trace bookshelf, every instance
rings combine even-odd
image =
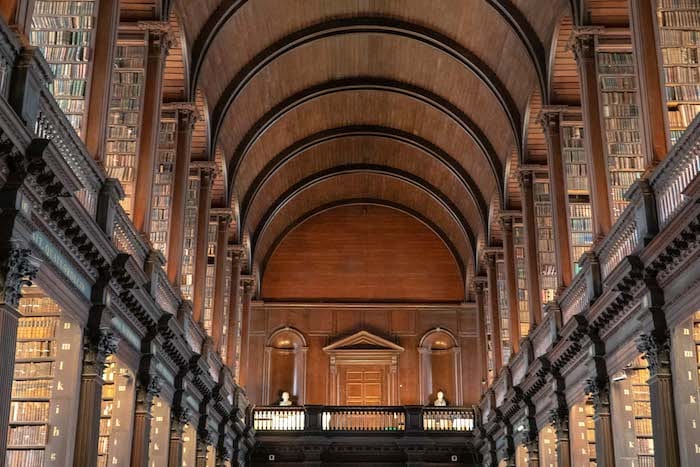
[[[592,402],[587,401],[583,408],[584,408],[586,435],[586,439],[589,467],[596,467],[596,439],[595,432],[594,409]]]
[[[638,463],[640,467],[654,467],[654,450],[651,411],[650,394],[647,382],[649,378],[649,373],[646,362],[640,357],[635,359],[627,371],[631,384],[631,396],[633,405],[634,425],[634,431],[636,438],[636,443]]]
[[[203,325],[208,335],[212,335],[212,322],[213,318],[216,270],[217,237],[218,223],[218,218],[211,215],[207,230],[207,262],[205,283]]]
[[[56,338],[56,332],[59,325],[60,309],[52,300],[39,297],[21,298],[19,306],[20,317],[18,324],[14,374],[11,395],[7,458],[7,467],[38,465],[43,465],[50,432],[49,418],[55,378],[58,345]]]
[[[104,467],[108,466],[110,438],[113,422],[113,415],[116,391],[115,386],[116,364],[113,356],[108,356],[103,373],[103,380],[102,397],[99,430],[98,453],[98,461],[97,466]]]
[[[539,432],[539,441],[540,467],[557,467],[557,462],[556,437],[554,429],[551,425],[547,425]]]
[[[220,349],[220,354],[225,364],[230,364],[230,362],[226,362],[227,348],[227,338],[229,330],[228,325],[230,297],[232,262],[232,251],[227,251],[225,268],[224,291],[224,295],[223,304],[224,308],[223,319],[222,340]]]
[[[176,113],[171,111],[163,111],[161,118],[159,132],[159,142],[156,157],[156,164],[153,183],[153,197],[151,217],[150,238],[154,248],[160,251],[167,260],[168,243],[167,243],[170,224],[175,157],[176,151],[175,144],[177,128]]]
[[[524,226],[520,223],[514,223],[513,228],[513,233],[516,279],[516,284],[518,300],[518,311],[520,327],[520,336],[524,337],[528,335],[530,327],[530,322],[528,297],[526,273],[525,254]]]
[[[159,397],[155,397],[153,401],[151,427],[149,445],[149,467],[155,467],[168,465],[169,429],[170,427],[170,408],[165,400]]]
[[[499,316],[501,323],[502,362],[506,365],[510,358],[511,351],[510,334],[509,328],[510,327],[508,301],[507,298],[505,272],[505,265],[503,260],[499,259],[496,263],[497,281],[498,294],[497,292],[498,302]]]
[[[108,119],[104,165],[108,175],[119,180],[124,188],[125,196],[121,203],[127,214],[132,215],[138,151],[140,124],[142,116],[143,99],[145,79],[145,59],[147,53],[144,34],[140,34],[136,37],[127,39],[121,37],[116,43],[110,105]]]
[[[608,170],[608,187],[610,195],[611,213],[613,222],[620,216],[628,204],[625,195],[629,188],[644,172],[646,165],[645,156],[642,152],[641,144],[637,80],[635,74],[634,59],[629,42],[629,38],[623,39],[614,37],[598,36],[597,63],[603,132]]]
[[[489,387],[495,378],[495,367],[494,350],[493,329],[490,310],[489,310],[490,306],[485,302],[484,307],[485,322],[486,328],[487,354],[487,382]],[[484,297],[488,297],[489,293],[488,288],[484,286]]]
[[[198,170],[192,170],[188,180],[187,194],[184,221],[184,237],[181,282],[181,290],[183,298],[188,300],[192,300],[193,294],[193,280],[196,243],[197,209],[200,187],[200,179]]]
[[[557,284],[556,257],[555,248],[549,178],[543,173],[537,173],[534,178],[533,184],[534,192],[534,202],[536,222],[538,257],[538,263],[540,274],[540,282],[543,305],[555,299]]]
[[[183,432],[183,446],[182,463],[182,467],[195,467],[196,463],[196,432],[194,428],[191,424],[187,424]]]
[[[55,77],[49,85],[49,89],[69,121],[79,135],[84,133],[84,118],[89,91],[89,84],[95,35],[95,27],[98,4],[96,0],[73,1],[69,0],[55,0],[51,1],[37,0],[34,4],[30,37],[30,43],[40,49]]]
[[[565,119],[562,123],[561,130],[563,163],[564,163],[570,235],[571,239],[570,244],[574,273],[578,272],[580,268],[579,261],[582,255],[589,249],[593,242],[592,215],[588,169],[584,146],[584,133],[583,125],[579,122],[572,122]]]
[[[657,0],[658,35],[663,65],[663,72],[671,142],[675,144],[700,109],[700,2],[693,0]]]
[[[595,436],[595,432],[593,416],[594,411],[592,403],[588,400],[584,400],[579,403],[574,405],[571,412],[570,422],[572,457],[572,465],[592,467],[596,467]]]

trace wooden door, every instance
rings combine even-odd
[[[386,367],[382,365],[360,366],[350,365],[343,368],[341,375],[340,400],[341,405],[366,406],[378,406],[387,404],[386,389]]]

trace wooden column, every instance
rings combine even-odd
[[[167,34],[170,27],[168,22],[140,22],[139,26],[147,31],[148,48],[146,64],[143,106],[143,112],[139,134],[139,141],[134,198],[133,221],[136,228],[139,232],[147,235],[150,231],[150,224],[153,182],[161,114],[163,71],[168,48]]]
[[[488,286],[488,297],[489,311],[491,319],[491,337],[493,345],[494,367],[495,376],[499,373],[503,363],[503,357],[501,330],[501,322],[499,312],[496,261],[496,252],[489,252],[485,254]]]
[[[504,258],[504,265],[506,285],[506,291],[509,310],[509,327],[511,340],[512,354],[519,352],[519,345],[521,337],[520,332],[519,305],[517,291],[517,278],[515,252],[513,234],[513,215],[508,213],[502,213],[500,221],[502,231]]]
[[[610,201],[607,179],[607,164],[601,125],[601,120],[595,49],[595,36],[602,28],[576,28],[572,39],[572,46],[578,67],[580,80],[584,131],[584,143],[589,169],[594,237],[598,240],[607,234],[612,224]]]
[[[573,273],[570,242],[571,238],[568,219],[568,199],[563,159],[560,129],[561,108],[549,108],[545,107],[539,115],[539,121],[543,128],[548,148],[548,157],[549,179],[552,206],[555,248],[557,267],[557,290],[562,292],[571,282]]]
[[[552,418],[552,424],[555,431],[557,455],[557,467],[571,467],[571,459],[569,421],[568,412],[555,409]]]
[[[521,196],[524,234],[526,275],[528,294],[528,305],[530,317],[530,333],[542,321],[542,308],[541,299],[540,280],[537,250],[537,234],[534,201],[533,172],[522,169],[519,174],[519,179],[521,190]]]
[[[226,363],[235,375],[236,353],[236,348],[238,340],[238,335],[241,309],[239,302],[241,271],[244,259],[244,247],[241,245],[234,245],[231,247],[232,255],[231,274],[229,296],[228,334],[227,339]]]
[[[248,375],[249,361],[249,331],[252,309],[252,299],[255,292],[255,279],[251,276],[241,276],[241,284],[243,288],[241,323],[241,345],[240,360],[239,385],[245,389]]]
[[[486,277],[480,276],[475,278],[474,283],[475,297],[477,309],[478,343],[478,348],[481,371],[481,375],[480,392],[483,394],[487,386],[488,380],[488,346],[486,334],[486,318],[484,290],[484,286],[486,282]]]
[[[193,319],[199,323],[203,315],[206,279],[208,238],[208,227],[210,215],[211,197],[212,184],[214,176],[214,169],[206,167],[201,169],[200,176],[199,202],[198,203],[196,234],[196,244],[194,264],[193,311]]]
[[[160,384],[158,376],[151,376],[148,381],[138,382],[136,390],[136,400],[133,426],[131,456],[130,467],[148,467],[149,455],[149,443],[150,439],[152,414],[151,413],[153,400],[160,392]]]
[[[638,343],[638,350],[642,352],[649,365],[650,377],[648,381],[650,393],[652,424],[654,439],[654,455],[656,466],[673,466],[680,465],[680,455],[673,392],[673,383],[671,369],[671,344],[669,335],[665,332],[661,333],[642,334]],[[658,313],[662,313],[659,308]]]
[[[168,467],[182,467],[182,461],[184,442],[183,436],[185,428],[189,420],[189,409],[176,409],[171,410],[171,414],[169,435]]]
[[[226,281],[225,274],[228,251],[227,251],[229,227],[231,220],[230,214],[218,215],[217,236],[217,245],[216,254],[214,294],[212,325],[212,338],[215,351],[220,352],[222,342],[224,319],[225,285]]]
[[[79,400],[78,417],[79,422],[76,432],[73,466],[78,467],[89,465],[96,465],[98,457],[99,429],[101,414],[103,379],[103,373],[107,357],[117,351],[118,340],[109,328],[110,314],[103,309],[92,309],[90,318],[95,322],[89,324],[84,337],[82,369],[78,396]]]
[[[179,288],[181,283],[182,261],[184,240],[185,214],[190,166],[192,133],[196,119],[196,112],[194,104],[188,103],[177,104],[177,114],[176,153],[173,179],[171,216],[168,237],[167,272],[169,280],[175,287]]]
[[[528,440],[524,443],[527,453],[528,458],[527,467],[540,467],[539,456],[539,439],[536,435],[535,437]]]
[[[596,448],[596,462],[598,467],[615,467],[615,462],[614,447],[612,426],[610,408],[609,385],[606,375],[604,382],[601,378],[594,378],[586,381],[585,393],[590,394],[593,402]]]
[[[642,128],[642,153],[646,155],[651,167],[665,158],[670,148],[670,134],[666,131],[668,118],[663,93],[663,84],[660,72],[663,68],[660,53],[657,47],[656,20],[656,6],[657,0],[637,0],[630,2],[630,20],[639,94],[640,111],[639,115]]]
[[[111,86],[114,66],[114,54],[118,32],[119,20],[119,0],[100,0],[95,27],[95,45],[92,60],[92,69],[90,81],[88,88],[89,92],[84,119],[84,141],[89,152],[95,160],[102,161],[104,156],[107,122],[109,114]]]

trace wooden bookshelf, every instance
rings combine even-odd
[[[589,467],[596,467],[596,439],[595,432],[594,409],[592,402],[588,401],[583,407],[584,409],[586,432],[586,438],[588,455]]]
[[[690,123],[700,110],[700,3],[696,0],[657,0],[658,34],[663,64],[663,73],[665,85],[665,97],[667,102],[671,141],[674,145]]]
[[[539,441],[540,467],[557,467],[557,463],[556,436],[553,427],[547,424],[539,433]]]
[[[110,436],[112,431],[113,421],[113,414],[116,394],[115,379],[117,371],[114,356],[108,356],[103,374],[103,381],[101,409],[99,430],[98,453],[98,467],[107,467],[109,456]]]
[[[197,211],[198,203],[200,183],[199,171],[195,169],[190,172],[188,182],[187,195],[184,220],[184,234],[181,283],[181,290],[183,298],[192,301],[194,280],[193,281],[196,246]]]
[[[489,309],[490,308],[488,304],[484,304],[485,310],[484,309],[486,331],[487,351],[487,382],[489,387],[495,378],[495,365],[494,342],[493,328],[491,316]],[[484,287],[484,296],[488,297],[489,291],[487,287]]]
[[[646,158],[641,149],[638,90],[633,57],[629,36],[609,34],[597,36],[597,65],[603,132],[608,170],[608,187],[610,195],[611,213],[613,222],[620,216],[628,204],[625,195],[629,188],[644,172],[646,165]]]
[[[159,132],[159,143],[156,158],[156,164],[153,183],[153,198],[151,218],[150,239],[155,249],[159,250],[167,260],[168,242],[168,235],[171,216],[174,169],[176,150],[175,145],[177,129],[177,113],[172,111],[163,111],[161,118]]]
[[[540,281],[542,300],[543,305],[555,299],[557,284],[557,275],[552,210],[549,179],[545,173],[536,173],[533,182],[534,194],[534,202],[537,234],[538,262],[540,274]]]
[[[232,252],[227,250],[225,269],[224,289],[223,308],[224,306],[222,337],[221,341],[220,354],[224,363],[230,365],[231,362],[226,362],[227,348],[227,337],[229,332],[234,332],[228,328],[229,316],[230,292],[231,282],[232,260]]]
[[[568,213],[569,220],[571,257],[573,264],[574,273],[578,272],[580,268],[579,261],[582,255],[589,250],[593,242],[592,221],[592,214],[588,168],[584,146],[584,130],[580,119],[573,116],[567,116],[562,119],[561,131],[563,164],[564,163]]]
[[[207,265],[205,281],[204,306],[203,325],[208,335],[212,335],[212,325],[214,305],[214,301],[216,274],[217,233],[218,227],[218,218],[215,216],[211,216],[208,226],[207,233]]]
[[[649,375],[646,361],[639,356],[631,365],[627,371],[628,378],[630,378],[634,419],[634,431],[636,438],[636,443],[638,463],[639,467],[652,467],[655,465],[654,460],[654,446],[652,425],[650,395],[648,383]]]
[[[595,433],[593,417],[593,406],[590,400],[584,400],[574,405],[571,411],[570,422],[572,465],[584,467],[596,467],[595,439]]]
[[[7,467],[18,467],[42,465],[48,457],[47,451],[52,427],[51,418],[52,410],[55,406],[53,399],[58,370],[57,355],[59,344],[57,340],[57,331],[61,323],[61,311],[57,304],[49,298],[30,294],[20,300],[19,309],[21,316],[18,323],[17,340],[10,407],[7,459]]]
[[[503,364],[507,364],[510,358],[511,353],[510,330],[509,309],[506,289],[505,266],[503,259],[499,259],[496,263],[497,281],[498,294],[497,292],[501,332],[502,358]]]
[[[109,176],[118,179],[124,188],[125,196],[121,203],[127,214],[132,215],[134,190],[136,175],[140,125],[142,117],[145,77],[145,62],[147,51],[144,33],[127,36],[120,36],[115,48],[115,53],[110,105],[108,120],[105,155],[105,168]]]
[[[182,467],[195,467],[196,463],[196,432],[195,428],[191,424],[187,424],[185,428],[183,434],[183,444],[182,463]]]
[[[529,334],[530,326],[530,321],[528,295],[526,274],[524,228],[521,223],[514,223],[513,228],[513,235],[515,259],[516,285],[518,300],[518,312],[520,328],[520,336],[524,337]]]
[[[33,10],[30,43],[39,48],[46,59],[55,77],[54,81],[49,84],[49,88],[61,109],[78,134],[84,134],[84,118],[88,96],[95,35],[95,27],[98,5],[97,0],[55,0],[49,1],[35,0]]]

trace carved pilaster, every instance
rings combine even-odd
[[[17,244],[11,244],[9,248],[2,252],[2,259],[0,259],[0,303],[15,308],[18,306],[21,293],[22,287],[26,286],[30,286],[38,271],[39,266],[37,261],[31,257],[31,249],[23,248]]]
[[[607,379],[604,380],[600,377],[587,379],[585,385],[584,392],[590,395],[594,408],[594,419],[596,438],[596,459],[599,466],[611,467],[615,466],[614,448],[610,409],[609,385]]]
[[[204,167],[200,169],[200,183],[197,214],[196,243],[194,267],[193,314],[194,320],[199,323],[203,315],[204,307],[204,300],[206,281],[207,255],[208,243],[208,228],[210,216],[212,183],[214,178],[214,167]]]
[[[528,292],[528,306],[530,317],[530,325],[532,331],[542,320],[542,309],[540,289],[540,282],[537,253],[537,241],[536,220],[534,202],[534,176],[532,172],[527,170],[522,170],[518,173],[521,190],[524,239],[525,249],[525,259],[526,277]]]

